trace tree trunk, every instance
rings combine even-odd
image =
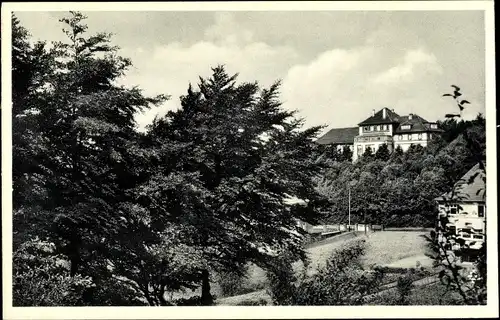
[[[213,298],[210,292],[209,273],[210,272],[206,269],[205,268],[202,272],[202,290],[201,301],[202,305],[212,305],[213,303]]]
[[[79,244],[80,246],[80,241],[76,240],[72,240],[69,245],[67,249],[67,253],[68,257],[70,260],[70,275],[74,277],[77,273],[79,268],[80,262],[80,252]]]

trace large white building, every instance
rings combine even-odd
[[[348,147],[353,151],[353,160],[356,160],[365,152],[368,147],[371,148],[372,152],[376,152],[381,145],[387,144],[389,151],[392,151],[399,146],[406,152],[412,144],[422,145],[424,148],[432,138],[438,133],[442,131],[435,122],[430,122],[415,114],[410,114],[407,116],[400,116],[392,110],[388,108],[384,108],[377,112],[373,111],[371,116],[354,127],[344,128],[336,128],[329,131],[316,142],[322,144],[326,144],[335,145],[339,148]]]

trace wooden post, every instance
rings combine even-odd
[[[348,222],[349,230],[347,231],[350,231],[351,219],[351,199],[350,184],[348,184]]]
[[[367,230],[366,217],[366,211],[364,211],[364,231],[365,235],[367,234]]]

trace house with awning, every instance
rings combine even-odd
[[[438,225],[438,230],[444,229],[457,238],[463,244],[455,243],[449,250],[455,250],[467,245],[468,249],[480,249],[484,242],[486,234],[486,194],[485,171],[481,169],[480,164],[476,164],[457,182],[451,191],[435,199],[438,205],[438,223],[440,223],[441,217],[447,217],[445,226]],[[442,237],[442,233],[438,236]]]

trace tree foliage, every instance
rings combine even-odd
[[[137,88],[129,88],[115,84],[131,65],[131,61],[120,56],[108,33],[88,35],[84,14],[70,11],[69,17],[61,19],[67,41],[53,43],[50,48],[43,43],[30,45],[28,32],[15,19],[13,31],[14,160],[20,162],[14,168],[14,251],[20,254],[26,244],[36,238],[53,248],[43,268],[53,273],[48,284],[39,279],[44,275],[17,268],[14,280],[20,292],[28,290],[30,284],[40,281],[49,287],[58,287],[60,278],[69,283],[43,304],[82,305],[138,305],[209,304],[213,302],[209,285],[210,273],[214,271],[240,270],[250,261],[266,267],[278,252],[288,251],[295,257],[303,257],[302,235],[296,219],[314,223],[325,200],[316,190],[314,179],[323,167],[318,146],[313,142],[320,127],[303,129],[303,121],[281,107],[277,83],[266,89],[260,89],[257,83],[236,84],[236,76],[229,76],[222,66],[214,68],[211,78],[201,78],[197,90],[190,86],[185,96],[181,97],[181,108],[155,120],[145,133],[137,132],[134,118],[136,114],[164,101],[166,96],[147,97]],[[91,284],[80,291],[79,300],[59,298],[79,279],[89,279]],[[170,294],[200,287],[202,292],[201,298],[171,300]],[[34,303],[29,297],[16,293],[17,304],[24,305]],[[66,261],[63,274],[54,264],[56,257]],[[305,204],[293,203],[292,199],[301,199]]]
[[[99,281],[107,281],[113,275],[109,270],[111,265],[123,263],[122,257],[113,253],[124,247],[122,229],[130,230],[137,226],[126,225],[141,210],[133,210],[134,197],[130,191],[142,179],[140,166],[141,154],[140,147],[141,137],[135,130],[134,117],[135,113],[163,100],[162,96],[152,98],[144,97],[138,88],[129,89],[115,85],[115,80],[125,72],[130,65],[130,61],[117,55],[117,48],[110,46],[110,36],[106,34],[86,35],[85,16],[77,12],[71,12],[69,18],[62,18],[68,41],[54,43],[49,50],[41,43],[30,46],[26,33],[15,19],[13,31],[13,58],[13,130],[16,137],[13,141],[13,158],[21,160],[14,167],[14,244],[21,244],[36,236],[55,245],[55,254],[63,255],[69,260],[70,276],[90,276],[100,289]]]
[[[479,249],[470,248],[466,241],[457,235],[456,231],[447,227],[450,221],[448,210],[445,215],[440,216],[436,231],[431,233],[427,238],[429,245],[432,250],[430,257],[434,259],[435,266],[440,268],[439,278],[446,287],[446,292],[450,291],[460,294],[463,304],[474,305],[483,305],[487,303],[487,275],[486,271],[487,235],[485,227],[484,234],[484,241]],[[453,85],[454,92],[442,96],[450,96],[454,98],[460,113],[452,116],[445,125],[449,125],[453,135],[458,128],[465,128],[463,133],[456,140],[461,139],[461,146],[471,154],[469,161],[479,165],[479,171],[468,181],[463,181],[453,177],[449,180],[453,183],[449,196],[443,196],[445,205],[460,202],[460,196],[455,192],[455,188],[461,184],[471,184],[477,178],[482,179],[486,189],[485,152],[485,119],[480,115],[472,122],[456,122],[455,117],[460,118],[465,104],[471,103],[461,98],[460,87]],[[474,261],[472,270],[462,265],[463,256],[473,257]],[[482,193],[484,201],[486,196],[486,190],[478,190]],[[457,161],[457,156],[452,159]]]
[[[166,217],[182,229],[185,243],[201,254],[202,270],[238,270],[250,261],[263,265],[278,251],[291,251],[297,256],[302,256],[302,237],[297,226],[297,219],[314,222],[317,210],[322,204],[322,197],[316,192],[313,177],[321,172],[321,162],[316,161],[317,153],[313,140],[318,132],[318,127],[302,130],[302,121],[293,118],[294,113],[281,109],[278,97],[278,82],[268,89],[260,90],[256,83],[236,84],[236,75],[229,76],[223,66],[212,68],[212,76],[208,79],[201,78],[197,91],[190,85],[186,95],[181,98],[182,109],[168,113],[164,118],[156,119],[149,129],[148,136],[153,142],[160,160],[151,179],[147,184],[148,206],[159,215]],[[291,204],[286,201],[291,198],[303,199],[308,203],[304,206]]]
[[[485,128],[483,115],[478,115],[476,119],[466,122],[468,128],[449,143],[438,137],[425,148],[418,145],[412,145],[405,153],[399,146],[390,155],[383,144],[374,155],[370,150],[358,161],[354,163],[333,161],[318,183],[318,190],[330,200],[330,216],[328,220],[334,223],[346,223],[348,208],[348,189],[346,185],[351,184],[351,222],[356,223],[363,223],[366,217],[368,223],[399,227],[411,226],[418,227],[435,225],[436,209],[435,198],[450,190],[458,179],[477,163],[477,152],[470,149],[466,137],[475,137],[479,143],[479,154],[484,154]]]

